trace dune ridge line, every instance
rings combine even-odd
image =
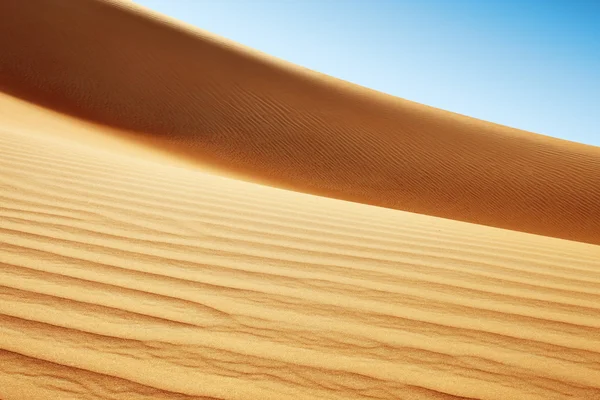
[[[60,0],[37,0],[35,4],[16,0],[4,0],[0,6],[0,14],[9,16],[0,27],[0,47],[3,51],[0,75],[0,90],[77,117],[122,130],[127,137],[254,181],[314,194],[548,236],[600,244],[600,148],[547,137],[470,118],[396,98],[297,67],[165,17],[128,2],[88,0],[67,3]]]

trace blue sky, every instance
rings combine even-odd
[[[134,0],[139,4],[275,56],[317,71],[400,97],[493,122],[561,138],[600,146],[600,0],[247,0]]]

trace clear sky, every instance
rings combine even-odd
[[[134,0],[139,4],[272,55],[320,72],[400,97],[493,122],[561,138],[600,146],[600,0]]]

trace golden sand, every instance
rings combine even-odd
[[[308,71],[215,37],[132,4],[92,0],[0,1],[0,271],[0,400],[106,399],[300,399],[600,399],[600,181],[600,149],[488,123],[402,100]]]

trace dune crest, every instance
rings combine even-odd
[[[132,3],[94,0],[67,2],[59,0],[38,0],[34,4],[17,0],[1,1],[0,47],[3,51],[0,73],[0,90],[81,118],[135,133],[138,140],[254,181],[315,194],[447,218],[585,242],[600,244],[600,148],[559,140],[458,115],[389,96],[296,67],[151,12]]]

